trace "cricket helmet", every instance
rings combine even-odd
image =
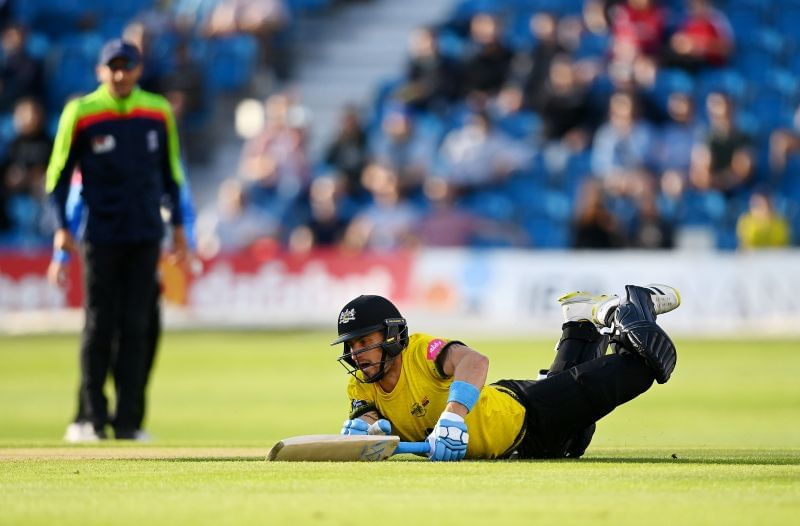
[[[362,295],[348,302],[341,310],[338,320],[338,336],[330,345],[344,344],[343,353],[338,359],[351,375],[366,383],[371,383],[380,379],[385,372],[385,366],[400,354],[406,347],[408,343],[408,330],[406,322],[395,305],[386,298],[376,295]],[[361,337],[376,331],[383,331],[384,339],[379,345],[383,352],[379,372],[367,378],[362,379],[355,375],[359,370],[358,365],[354,359],[354,355],[370,350],[375,347],[364,348],[354,353],[346,342]]]

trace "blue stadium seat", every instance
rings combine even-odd
[[[767,71],[764,80],[763,86],[778,93],[783,97],[784,102],[791,105],[797,102],[800,97],[800,77],[790,70],[777,68]]]
[[[515,16],[505,22],[505,32],[504,39],[507,45],[512,49],[519,52],[532,50],[536,44],[536,37],[531,33],[530,26],[530,16],[520,14],[519,16]]]
[[[611,39],[609,35],[601,35],[585,32],[581,37],[578,47],[573,53],[576,60],[584,59],[593,57],[598,58],[604,57],[611,43]]]
[[[588,177],[592,177],[591,162],[591,149],[575,154],[568,158],[561,186],[562,190],[569,196],[571,201],[574,201],[577,196],[580,187]]]
[[[391,97],[394,92],[405,83],[405,77],[399,74],[397,77],[384,79],[375,88],[375,93],[373,96],[372,110],[366,124],[366,130],[368,138],[373,139],[376,135],[380,133],[380,125],[387,108],[392,104]]]
[[[16,135],[16,131],[14,127],[13,118],[13,113],[9,112],[0,114],[0,158],[4,158],[10,143]]]
[[[483,191],[476,191],[470,194],[461,200],[461,204],[470,211],[481,217],[498,221],[509,221],[515,216],[515,209],[514,202],[503,191],[487,190]]]
[[[738,128],[744,133],[751,137],[757,137],[769,132],[770,128],[765,127],[764,123],[759,116],[746,108],[739,107],[737,111],[735,121]]]
[[[493,0],[460,0],[453,8],[447,18],[449,21],[459,24],[467,22],[477,13],[499,13],[503,7]]]
[[[768,70],[780,65],[789,47],[789,43],[784,35],[773,29],[765,26],[753,28],[748,34],[739,37],[737,47],[733,57],[733,64],[744,76],[751,80],[757,80]]]
[[[571,201],[567,195],[557,191],[550,191],[544,194],[544,206],[547,216],[554,221],[564,223],[568,222],[570,218],[572,210],[571,205]]]
[[[440,30],[439,30],[437,35],[439,50],[442,55],[446,57],[450,57],[456,59],[460,59],[463,55],[465,51],[466,42],[454,31],[445,28]]]
[[[788,198],[800,203],[800,155],[794,154],[787,159],[787,165],[785,170],[777,184],[777,189]]]
[[[774,18],[773,23],[776,30],[785,35],[797,38],[798,28],[800,28],[800,3],[791,4],[791,3],[780,9]]]
[[[689,94],[693,93],[695,86],[695,81],[686,71],[679,69],[666,68],[660,70],[657,75],[655,85],[653,89],[653,97],[660,107],[666,108],[668,99],[671,94],[676,92]]]
[[[571,243],[571,235],[570,228],[568,223],[554,221],[542,218],[534,218],[527,221],[523,225],[530,239],[530,243],[534,248],[549,249],[561,249],[568,248]]]
[[[712,191],[703,192],[687,191],[683,197],[678,217],[678,220],[681,225],[688,225],[697,226],[706,225],[710,226],[721,223],[725,218],[727,210],[727,206],[725,198],[721,193]]]
[[[26,0],[22,2],[14,2],[14,4],[32,4],[21,9],[20,19],[31,29],[45,33],[49,36],[57,38],[67,36],[79,30],[84,21],[91,15],[91,11],[83,0],[61,0],[39,1]]]
[[[569,221],[572,213],[572,201],[566,193],[540,186],[536,186],[527,192],[523,198],[518,196],[515,200],[518,208],[518,214],[524,223],[536,220],[543,219],[559,223],[564,223]]]
[[[47,55],[51,50],[51,42],[47,35],[43,33],[35,31],[31,31],[27,36],[26,45],[26,51],[33,57],[40,61],[44,61]]]
[[[537,135],[541,125],[541,119],[535,112],[523,112],[514,115],[500,118],[496,123],[499,129],[508,135],[516,139],[531,139]]]
[[[757,34],[761,27],[767,23],[765,12],[761,6],[757,5],[749,5],[746,3],[737,3],[726,6],[725,13],[731,25],[735,39],[739,42],[747,42],[753,35]]]
[[[547,188],[542,181],[532,176],[531,172],[519,171],[509,176],[502,186],[502,189],[522,212],[529,207],[535,198],[533,196],[545,192]]]
[[[743,101],[750,92],[750,85],[743,75],[735,69],[729,68],[723,69],[713,69],[704,71],[699,74],[697,78],[697,87],[695,91],[698,103],[698,107],[703,107],[705,102],[705,98],[711,91],[718,91],[726,94],[739,103]]]
[[[765,129],[774,129],[774,128],[791,126],[794,107],[786,102],[785,98],[779,93],[764,89],[760,89],[749,103],[746,108],[754,115],[758,117],[760,128]]]
[[[334,0],[287,0],[287,5],[291,12],[296,13],[319,11],[326,8],[332,4]]]
[[[714,230],[716,241],[716,249],[724,251],[733,251],[737,249],[738,245],[738,240],[735,225],[716,226]]]
[[[206,80],[212,91],[219,90],[226,92],[236,91],[244,88],[251,78],[255,70],[258,48],[254,37],[250,35],[236,35],[228,37],[213,39],[209,43],[206,67]]]
[[[97,84],[94,72],[99,51],[103,43],[102,37],[96,33],[86,33],[84,34],[75,34],[63,39],[55,49],[49,54],[45,63],[45,74],[47,90],[46,105],[49,110],[60,112],[67,98],[73,95],[88,93],[96,88]]]

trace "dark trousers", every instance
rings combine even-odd
[[[547,378],[537,381],[502,380],[496,383],[511,389],[526,408],[526,434],[517,450],[522,458],[557,458],[581,456],[591,440],[595,423],[614,409],[646,391],[654,383],[654,374],[639,355],[620,348],[613,354],[605,355],[608,339],[600,334],[590,322],[569,322],[564,324],[555,359]]]
[[[160,285],[157,281],[151,309],[149,322],[146,332],[147,347],[145,351],[144,366],[144,385],[140,392],[142,400],[135,405],[139,409],[134,420],[137,429],[142,429],[147,404],[146,400],[147,389],[154,365],[160,341],[161,329]],[[116,334],[112,347],[111,366],[115,386],[119,384],[119,380],[123,373],[118,364],[119,333]],[[75,421],[77,422],[89,420],[81,396],[79,387],[78,400],[78,409]]]
[[[82,375],[79,402],[79,419],[91,421],[99,431],[109,422],[114,428],[116,436],[122,438],[131,437],[140,426],[144,411],[144,393],[148,348],[148,329],[151,323],[153,298],[158,295],[155,278],[160,247],[158,241],[109,245],[99,245],[84,241],[84,307],[86,320],[82,339],[80,359]],[[113,360],[117,405],[113,420],[109,420],[108,403],[103,388]]]

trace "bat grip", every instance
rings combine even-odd
[[[394,452],[394,454],[430,454],[430,446],[428,442],[400,442]]]

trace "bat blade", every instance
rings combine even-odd
[[[365,435],[359,436],[330,434],[328,435],[307,435],[288,438],[280,441],[271,448],[267,456],[267,461],[383,461],[394,453],[400,441],[399,436]]]

